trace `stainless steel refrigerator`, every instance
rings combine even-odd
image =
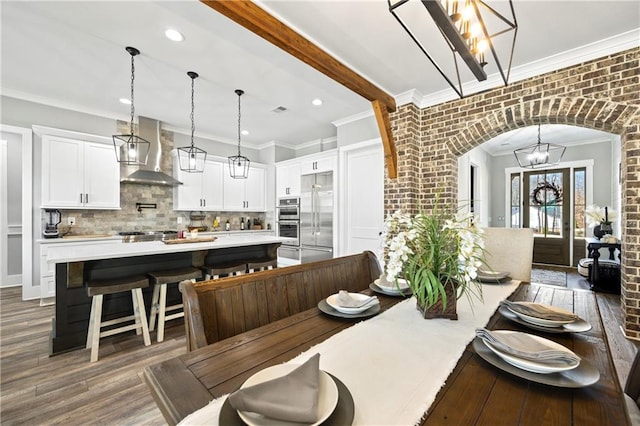
[[[333,172],[323,172],[309,175],[303,175],[301,179],[300,218],[301,263],[304,263],[331,258],[333,257]]]

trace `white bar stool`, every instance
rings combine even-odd
[[[156,315],[158,318],[157,341],[161,343],[164,339],[164,334],[165,322],[169,320],[184,317],[183,307],[182,303],[169,306],[166,306],[167,284],[173,283],[177,284],[181,281],[188,280],[194,281],[202,278],[202,271],[194,267],[186,267],[171,270],[157,271],[149,273],[151,280],[154,285],[150,316],[150,330],[153,331],[155,326]],[[174,312],[169,314],[166,312]]]
[[[87,282],[87,295],[92,298],[91,311],[86,344],[87,349],[91,348],[91,363],[98,360],[100,338],[136,329],[138,336],[142,333],[145,347],[151,344],[142,292],[142,288],[148,287],[149,283],[147,278],[143,276],[133,276],[116,279],[92,280]],[[131,290],[133,307],[133,315],[102,321],[103,295],[118,293]],[[134,320],[132,324],[101,331],[102,328]]]
[[[237,263],[233,264],[206,265],[202,269],[205,274],[205,280],[213,279],[217,279],[226,276],[237,276],[246,273],[247,269],[246,263]]]
[[[271,259],[269,260],[262,260],[248,263],[247,268],[249,273],[277,268],[277,259]]]

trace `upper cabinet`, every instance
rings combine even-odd
[[[115,156],[113,146],[109,144],[97,143],[48,135],[43,135],[42,154],[42,190],[41,207],[48,208],[116,209],[120,209],[120,168]]]
[[[278,198],[294,196],[300,196],[300,176],[301,166],[299,162],[294,162],[276,166],[276,197]]]
[[[301,159],[301,167],[300,165],[301,173],[299,174],[303,175],[324,172],[329,171],[333,171],[336,167],[336,163],[337,157],[335,151],[332,151],[328,153],[315,154]]]
[[[174,210],[181,210],[218,211],[223,209],[223,162],[207,160],[204,169],[203,173],[192,173],[180,171],[178,159],[174,155],[174,177],[184,184],[174,187]]]
[[[250,166],[247,179],[235,179],[230,176],[228,163],[224,163],[224,167],[223,192],[223,210],[228,211],[244,211],[257,212],[266,211],[266,172],[264,168],[255,166]]]

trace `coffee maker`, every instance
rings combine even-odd
[[[58,238],[59,236],[58,226],[61,222],[61,214],[59,210],[55,209],[46,209],[45,212],[49,214],[49,219],[45,226],[43,233],[44,238]]]

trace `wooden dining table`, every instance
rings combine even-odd
[[[600,375],[597,382],[585,387],[571,388],[546,385],[517,377],[490,364],[476,353],[470,342],[423,418],[422,425],[628,425],[622,388],[617,378],[594,292],[584,290],[572,290],[562,287],[522,283],[508,299],[515,301],[529,301],[547,304],[572,311],[592,325],[590,330],[578,333],[549,333],[536,331],[503,317],[497,310],[485,327],[491,330],[516,330],[538,335],[566,346],[597,369]],[[143,377],[168,424],[176,424],[193,412],[205,406],[214,398],[236,390],[248,378],[264,368],[288,361],[302,352],[353,325],[355,321],[332,317],[315,308],[145,368]],[[378,295],[382,313],[403,299]]]

